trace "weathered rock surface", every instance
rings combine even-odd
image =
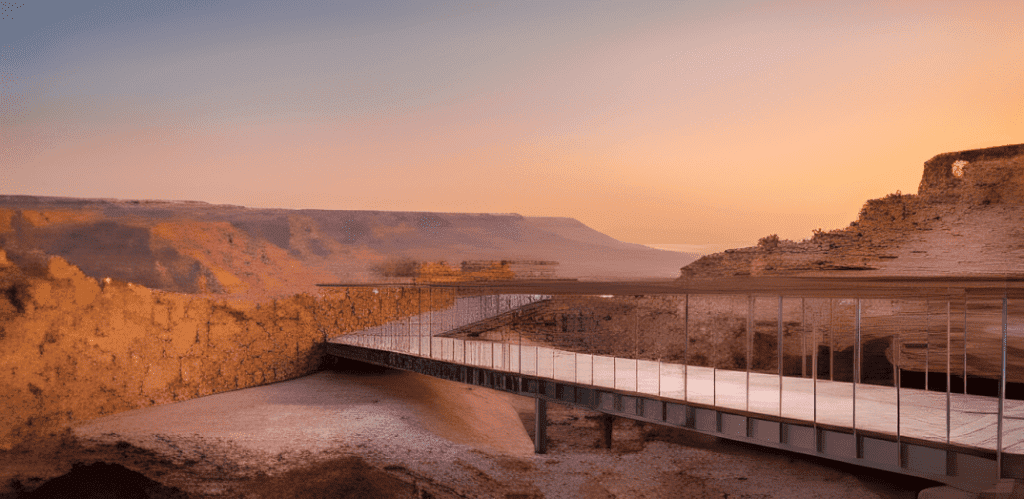
[[[8,263],[0,272],[0,449],[9,448],[36,435],[56,431],[71,422],[121,411],[279,381],[305,375],[319,368],[322,356],[320,345],[328,337],[379,324],[390,318],[416,314],[423,308],[448,306],[454,298],[440,289],[420,297],[415,292],[368,288],[340,288],[260,302],[167,292],[115,280],[97,281],[57,256],[43,266],[24,269]]]
[[[682,269],[681,279],[774,275],[841,276],[1024,276],[1024,144],[941,154],[926,162],[918,195],[895,194],[866,202],[858,219],[845,228],[829,232],[818,232],[809,240],[794,242],[766,236],[755,247],[736,249],[703,257]],[[869,300],[864,303],[862,334],[864,342],[874,342],[878,354],[904,370],[945,374],[949,359],[951,376],[978,376],[997,380],[1000,372],[1001,300],[979,296],[957,303],[936,302],[899,300]],[[837,354],[853,350],[852,300],[819,300],[815,307],[828,306],[828,317],[816,312],[817,319],[797,319],[815,346]],[[1024,339],[1019,321],[1010,320],[1008,344],[1008,381],[1024,383]],[[1024,315],[1023,303],[1010,303],[1010,319]],[[852,365],[845,355],[839,367]],[[734,351],[741,345],[725,345]],[[740,310],[737,319],[746,313]]]
[[[420,297],[414,292],[367,288],[320,289],[316,283],[385,278],[380,269],[390,262],[415,262],[413,279],[432,281],[513,278],[518,271],[549,273],[555,260],[562,276],[604,272],[658,273],[688,260],[688,256],[619,242],[570,219],[493,215],[305,210],[262,210],[188,202],[90,200],[0,195],[0,450],[58,430],[73,422],[107,414],[299,377],[319,368],[322,340],[450,303],[453,297],[441,290]],[[615,266],[629,261],[642,261],[641,265]]]
[[[918,195],[895,194],[866,202],[858,219],[845,228],[829,232],[818,232],[811,239],[800,242],[782,241],[766,236],[757,247],[730,250],[706,256],[682,268],[682,278],[746,275],[858,275],[915,276],[990,275],[1024,275],[1024,144],[942,154],[926,161]]]

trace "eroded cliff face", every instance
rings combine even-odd
[[[379,324],[388,319],[415,314],[430,307],[447,307],[453,297],[437,291],[420,297],[416,292],[367,288],[344,288],[263,301],[217,299],[209,295],[193,295],[153,290],[140,285],[113,280],[96,281],[58,256],[24,268],[11,263],[0,249],[0,449],[7,449],[32,437],[57,431],[73,422],[125,410],[176,401],[298,377],[319,369],[321,343],[328,337]]]
[[[866,202],[858,219],[845,228],[829,232],[818,232],[809,240],[795,242],[766,237],[755,247],[736,249],[706,256],[681,269],[682,278],[693,278],[744,275],[886,275],[894,276],[987,275],[1024,275],[1024,144],[941,154],[926,162],[918,195],[895,194]]]
[[[780,240],[772,235],[764,238],[754,247],[730,250],[705,257],[683,268],[681,280],[752,275],[871,276],[1024,276],[1024,144],[941,154],[926,162],[917,195],[894,194],[866,202],[858,219],[845,228],[829,232],[816,232],[811,239],[800,242]],[[893,365],[915,372],[944,372],[947,353],[963,365],[967,375],[998,379],[1000,375],[998,349],[1001,327],[997,300],[971,297],[969,315],[964,312],[965,303],[937,303],[924,300],[864,301],[863,340],[873,342],[883,375]],[[852,325],[837,325],[830,319],[820,327],[805,323],[804,330],[816,329],[810,340],[812,345],[847,355],[851,347]],[[1010,355],[1008,381],[1024,383],[1024,357]],[[963,339],[947,344],[946,335],[951,332],[953,338],[968,338],[966,355]],[[1011,337],[1009,347],[1011,353],[1020,350],[1020,341]],[[948,315],[957,318],[947,330]],[[843,300],[833,300],[828,307],[839,306]]]

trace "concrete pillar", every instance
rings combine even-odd
[[[546,400],[539,398],[535,398],[535,453],[540,454],[545,454],[547,449],[546,436],[546,426],[547,422],[546,411]]]
[[[603,440],[603,445],[605,449],[610,449],[612,445],[612,434],[613,430],[614,416],[603,413],[600,419],[602,428]]]

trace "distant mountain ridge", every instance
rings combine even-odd
[[[697,256],[652,249],[645,246],[618,241],[568,217],[528,217],[512,214],[263,209],[189,201],[147,201],[4,195],[0,197],[0,246],[16,264],[57,254],[96,279],[111,278],[178,292],[246,293],[257,292],[286,293],[309,288],[320,282],[380,280],[372,268],[389,259],[408,258],[424,261],[444,260],[456,265],[465,260],[557,260],[559,277],[621,278],[670,277]]]

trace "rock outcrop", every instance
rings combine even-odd
[[[111,413],[299,377],[319,368],[321,343],[327,338],[451,304],[451,292],[363,288],[317,288],[316,283],[391,279],[424,282],[511,279],[519,272],[548,276],[555,268],[570,275],[598,274],[605,268],[642,275],[689,261],[687,255],[620,243],[573,220],[509,215],[254,209],[187,202],[92,200],[0,195],[0,377],[0,450],[79,421]],[[647,266],[616,268],[617,262],[642,261]]]
[[[812,238],[801,242],[782,241],[768,236],[755,247],[736,249],[703,257],[681,269],[682,278],[752,275],[852,275],[879,276],[1024,275],[1024,144],[983,149],[941,154],[926,162],[917,195],[894,194],[866,202],[858,219],[845,228],[828,232],[816,231]]]
[[[318,294],[301,294],[261,302],[168,292],[111,279],[97,281],[57,256],[24,269],[7,261],[0,250],[0,390],[0,450],[57,430],[74,422],[116,412],[284,380],[308,374],[320,367],[322,342],[329,337],[383,323],[388,320],[450,305],[454,297],[443,289],[417,296],[416,291],[365,287],[327,289]]]
[[[780,240],[775,235],[762,238],[757,246],[708,255],[681,269],[681,280],[735,276],[935,276],[944,277],[995,276],[1024,276],[1024,144],[941,154],[926,162],[917,195],[894,194],[866,202],[858,219],[845,228],[828,232],[816,231],[811,239],[800,242]],[[864,300],[861,330],[863,341],[874,345],[877,362],[872,365],[890,376],[893,364],[908,372],[946,373],[948,353],[953,380],[962,384],[963,375],[988,379],[968,382],[983,386],[1000,376],[1001,298],[979,296],[957,303],[916,300]],[[813,322],[807,319],[808,310],[791,324],[827,355],[847,357],[853,348],[852,300],[813,300],[817,308],[828,307],[828,314]],[[1011,322],[1008,344],[1008,382],[1024,384],[1024,341],[1015,333],[1020,327]],[[1020,317],[1020,304],[1011,303],[1011,314]],[[725,348],[734,350],[744,345],[726,344]],[[851,365],[847,359],[835,367]],[[733,314],[742,317],[742,310]]]

